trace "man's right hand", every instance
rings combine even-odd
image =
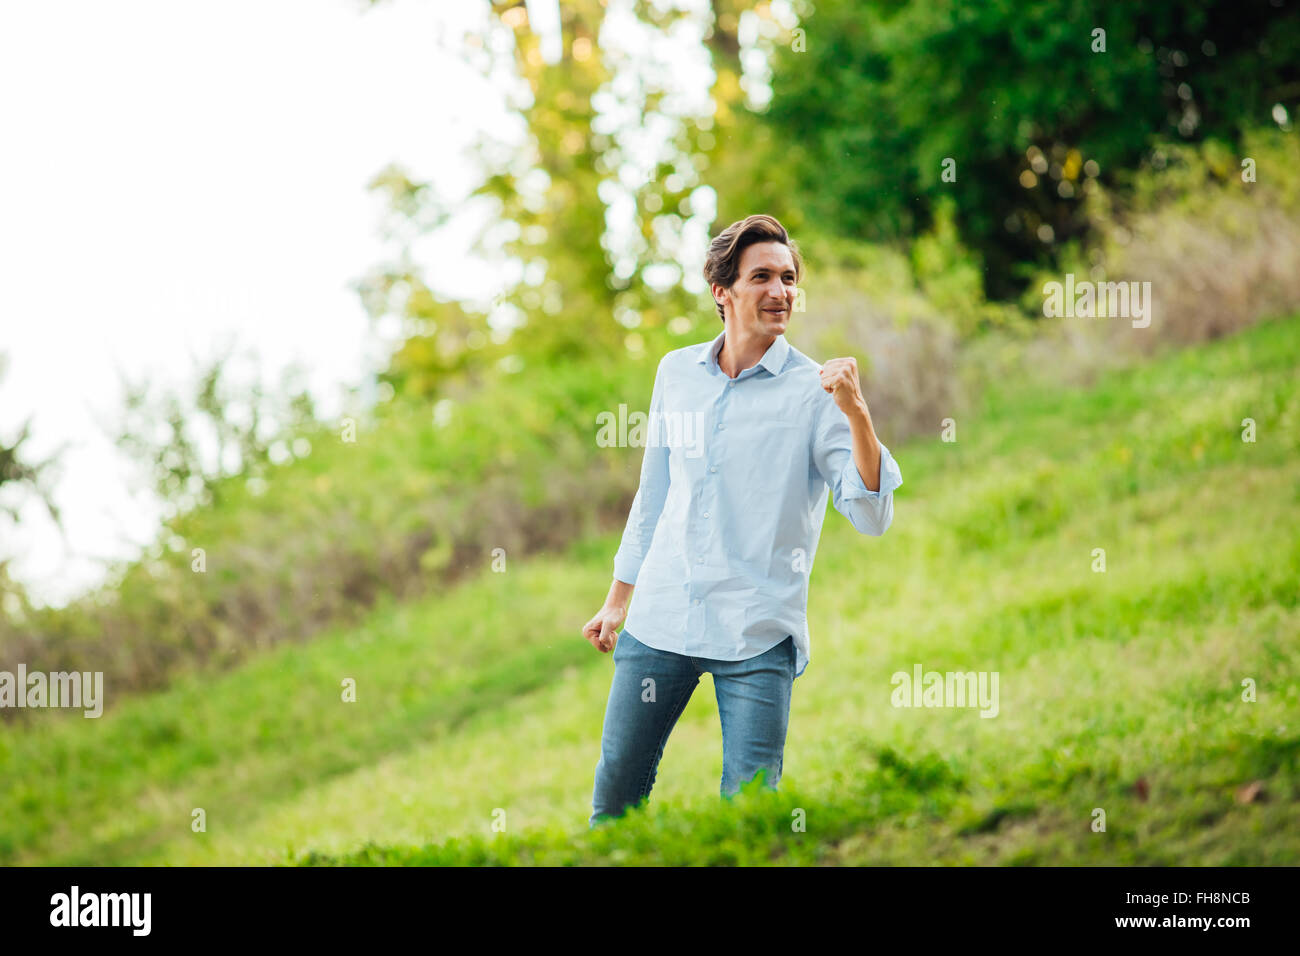
[[[584,627],[582,633],[591,645],[603,653],[607,653],[615,647],[618,636],[617,629],[622,623],[626,613],[624,607],[606,604]]]

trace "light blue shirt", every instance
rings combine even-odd
[[[624,625],[637,640],[657,649],[695,657],[737,661],[761,654],[793,635],[796,651],[795,677],[802,675],[811,656],[806,613],[809,579],[825,515],[829,485],[834,507],[863,535],[883,535],[893,519],[893,491],[902,484],[900,469],[882,442],[878,492],[867,490],[854,462],[849,421],[820,383],[820,366],[778,335],[759,363],[731,380],[716,362],[726,331],[712,341],[668,352],[659,363],[653,387],[639,487],[614,562],[614,578],[636,586]]]

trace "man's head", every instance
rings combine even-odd
[[[710,284],[720,318],[725,324],[728,315],[743,328],[770,335],[783,334],[793,308],[796,284],[802,278],[803,266],[798,248],[779,221],[768,215],[752,215],[729,226],[712,241],[704,269],[704,276]]]

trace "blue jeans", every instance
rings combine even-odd
[[[796,655],[792,636],[758,656],[743,661],[722,661],[662,651],[639,642],[625,629],[619,636],[613,653],[615,668],[605,716],[589,826],[594,828],[601,817],[617,817],[649,796],[667,739],[696,687],[702,672],[713,674],[723,739],[722,797],[733,795],[761,769],[766,773],[765,783],[774,790],[781,776]]]

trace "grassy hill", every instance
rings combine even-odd
[[[401,604],[384,597],[360,625],[331,629],[308,644],[279,646],[220,676],[184,676],[166,690],[125,700],[99,720],[49,712],[29,727],[0,727],[0,864],[524,863],[991,863],[1296,864],[1300,858],[1300,657],[1296,652],[1300,571],[1300,316],[1105,377],[1089,390],[1002,383],[987,392],[979,412],[957,422],[956,442],[924,441],[893,447],[907,483],[897,494],[895,524],[882,539],[861,537],[834,511],[828,516],[810,591],[811,665],[795,683],[783,781],[778,793],[750,792],[726,804],[718,796],[722,746],[711,680],[705,676],[669,742],[648,807],[592,834],[585,829],[612,659],[595,653],[577,634],[606,593],[618,535],[586,539],[562,556],[516,561],[434,598]],[[927,670],[999,672],[999,714],[987,720],[975,709],[893,708],[890,676],[918,664]],[[1242,419],[1255,420],[1256,442],[1242,442]],[[355,679],[356,702],[340,700],[344,679]],[[1106,811],[1106,832],[1092,831],[1095,808]],[[1244,679],[1256,683],[1257,701],[1242,701]],[[194,808],[204,810],[206,830],[191,830]],[[1096,548],[1105,549],[1105,573],[1093,571]]]

